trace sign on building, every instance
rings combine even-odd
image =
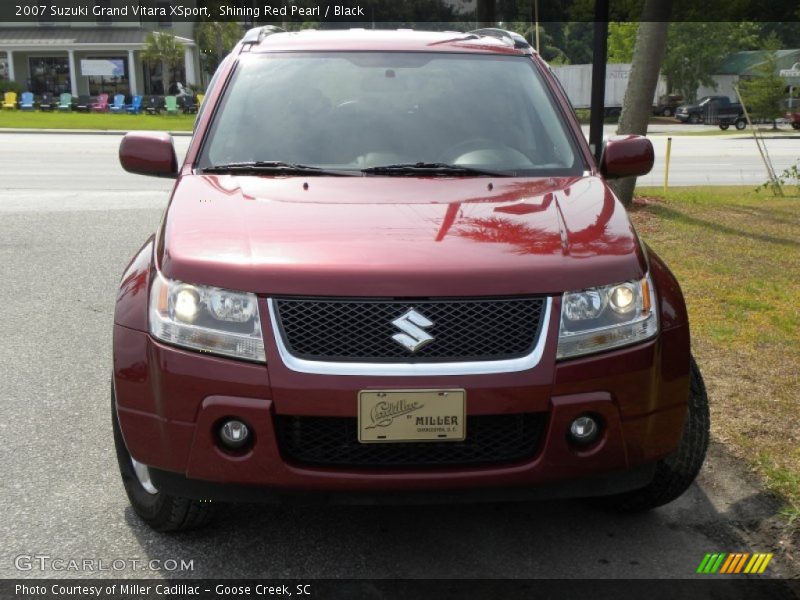
[[[124,59],[81,59],[81,72],[83,76],[116,77],[123,77],[125,73],[124,68]]]
[[[800,78],[800,62],[793,64],[792,69],[782,69],[779,73],[781,77],[788,78]]]

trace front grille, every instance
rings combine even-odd
[[[289,416],[276,416],[276,424],[279,447],[285,461],[302,465],[334,467],[414,468],[456,466],[472,466],[518,462],[530,459],[536,454],[543,434],[546,418],[544,413],[467,416],[466,440],[459,442],[434,442],[361,444],[358,440],[357,418]]]
[[[399,300],[277,299],[275,304],[280,332],[290,354],[302,359],[338,362],[428,362],[501,360],[521,357],[530,354],[535,346],[541,330],[545,304],[544,297],[513,299]],[[391,323],[413,308],[434,323],[424,329],[435,339],[413,353],[392,338],[401,331]]]

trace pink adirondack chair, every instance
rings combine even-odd
[[[109,100],[109,95],[105,93],[98,95],[96,102],[91,104],[91,112],[107,112],[109,107],[108,98]]]

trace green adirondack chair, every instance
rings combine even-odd
[[[59,111],[71,111],[72,107],[72,95],[69,93],[62,93],[60,96],[58,107],[57,107]]]
[[[177,104],[177,100],[176,96],[165,96],[165,102],[166,110],[167,114],[172,114],[176,115],[179,114],[179,109]]]

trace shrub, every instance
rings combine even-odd
[[[4,80],[0,80],[0,94],[4,94],[6,92],[14,92],[20,94],[25,91],[22,85],[14,81]]]

